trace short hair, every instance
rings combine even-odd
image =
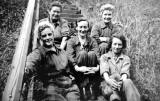
[[[114,34],[113,35],[110,39],[109,42],[109,49],[111,49],[113,38],[117,38],[121,40],[122,42],[122,49],[125,49],[127,46],[127,42],[125,36],[120,32],[118,32]]]
[[[39,34],[38,35],[39,40],[41,36],[41,33],[44,29],[49,28],[51,29],[52,33],[54,33],[54,29],[53,24],[52,26],[49,22],[45,21],[43,21],[39,23],[35,29],[35,33]]]
[[[100,7],[100,11],[101,13],[105,10],[113,11],[115,8],[115,6],[111,4],[105,4]]]
[[[76,21],[76,26],[78,26],[78,23],[84,21],[86,21],[88,23],[88,27],[90,27],[89,21],[88,20],[84,18],[81,18]]]
[[[54,2],[50,4],[48,8],[49,12],[52,8],[53,7],[59,7],[62,12],[62,5],[58,2]]]

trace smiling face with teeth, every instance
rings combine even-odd
[[[107,23],[111,22],[113,15],[112,17],[113,13],[111,10],[104,10],[102,13],[102,20],[106,23]]]
[[[52,47],[54,42],[54,38],[53,31],[51,30],[52,29],[48,27],[44,29],[41,33],[41,41],[43,42],[43,46],[47,48],[51,48]]]

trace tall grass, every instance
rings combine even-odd
[[[100,20],[99,12],[99,8],[102,4],[106,3],[110,3],[115,5],[116,7],[114,14],[113,22],[120,22],[123,26],[123,31],[125,36],[126,36],[128,43],[127,53],[130,57],[132,61],[131,73],[132,77],[131,77],[138,88],[142,96],[143,95],[148,95],[151,100],[152,101],[159,101],[160,99],[160,5],[160,1],[158,0],[72,0],[72,3],[76,4],[79,8],[80,7],[84,16],[89,19],[89,20],[92,24]]]
[[[22,21],[23,21],[23,17],[25,12],[25,4],[26,0],[23,2],[20,0],[12,1],[14,0],[0,0],[0,101],[1,99],[2,93],[4,89],[6,81],[11,69],[11,66],[10,66],[15,49],[16,43],[18,39],[19,34]]]

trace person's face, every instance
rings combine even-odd
[[[54,21],[52,22],[56,21],[60,18],[61,8],[56,6],[53,6],[51,10],[49,12],[50,17],[51,21]]]
[[[53,33],[50,28],[45,28],[41,33],[41,41],[43,42],[43,46],[47,48],[48,48],[52,47],[54,40]]]
[[[122,50],[123,44],[122,46],[122,41],[119,39],[115,37],[112,39],[112,46],[111,44],[112,52],[115,54],[120,54]]]
[[[77,23],[77,28],[76,28],[78,32],[78,35],[82,36],[86,36],[88,32],[89,28],[88,23],[87,21],[81,21]]]
[[[111,22],[112,16],[112,14],[113,12],[109,10],[104,10],[102,13],[102,20],[106,23],[107,23]]]

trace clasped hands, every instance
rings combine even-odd
[[[81,72],[85,74],[93,74],[99,70],[99,65],[95,66],[97,67],[93,67],[81,66],[77,66],[76,64],[75,69],[76,71]]]
[[[125,74],[126,75],[122,75],[119,81],[114,80],[116,79],[109,78],[108,83],[112,88],[114,90],[120,90],[121,87],[123,83],[123,81],[127,79],[127,75]]]

